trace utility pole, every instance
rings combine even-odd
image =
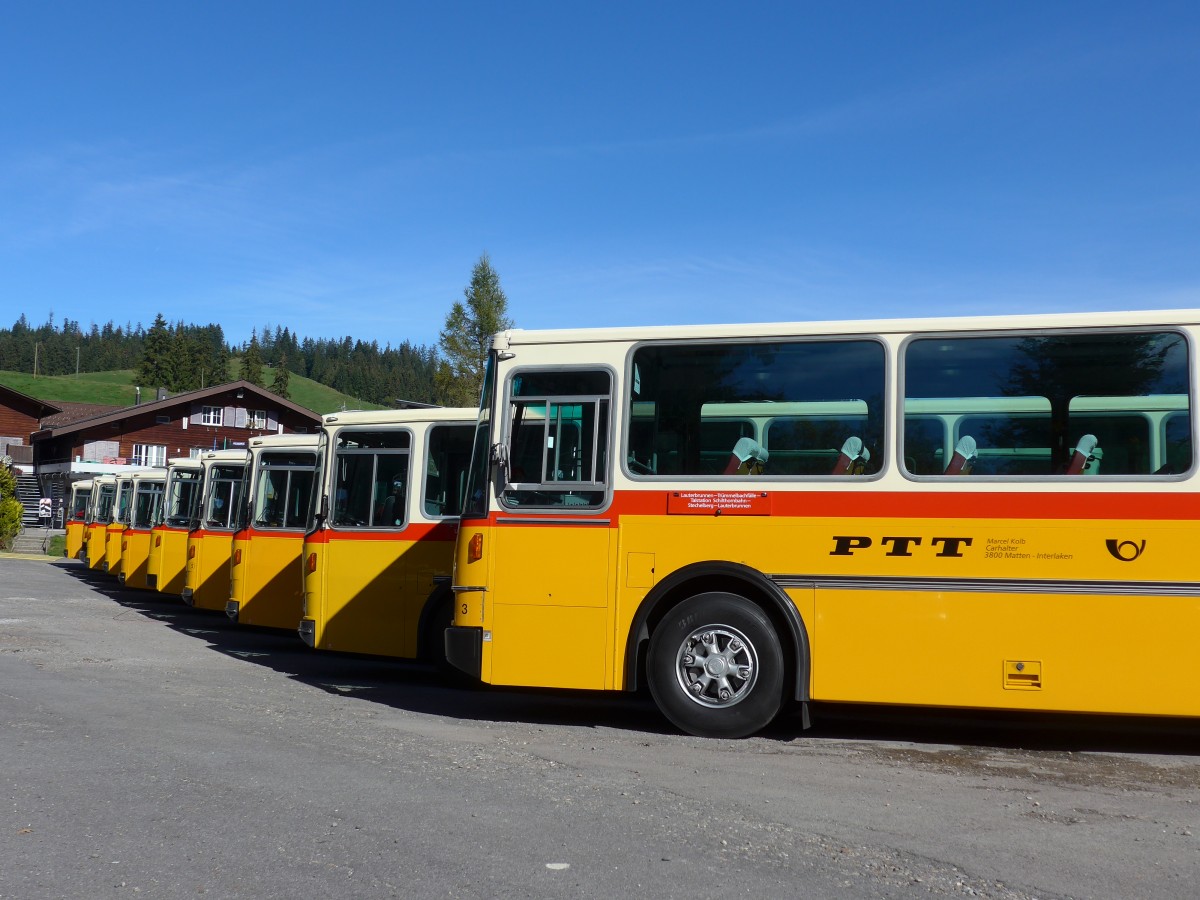
[[[38,375],[38,359],[40,347],[40,343],[35,342],[35,354],[33,370],[33,376],[35,379]]]
[[[80,348],[81,347],[77,346],[77,356],[76,363],[75,376],[77,379],[79,375],[80,363]]]

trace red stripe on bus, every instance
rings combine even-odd
[[[324,544],[347,541],[370,542],[405,541],[409,542],[426,540],[441,541],[453,541],[457,534],[457,521],[447,521],[436,523],[413,523],[401,530],[391,531],[368,531],[324,529],[309,535],[306,539],[307,543]]]
[[[234,540],[247,542],[256,537],[260,539],[293,540],[303,540],[304,536],[303,530],[279,530],[269,531],[249,529],[243,529],[233,533]]]
[[[801,519],[874,517],[906,519],[931,518],[964,519],[1072,520],[1076,519],[1172,521],[1200,519],[1200,495],[1155,493],[981,492],[961,493],[903,492],[761,491],[769,496],[770,516]],[[555,525],[565,518],[579,523],[593,515],[615,527],[622,516],[666,516],[669,497],[676,493],[738,494],[746,489],[699,487],[677,491],[628,491],[616,493],[610,506],[591,514],[573,506],[546,513],[521,513],[504,509],[489,513],[487,523],[496,526],[500,518],[532,525]]]
[[[223,537],[232,538],[234,533],[232,530],[214,529],[207,530],[201,529],[197,529],[189,532],[189,538]]]

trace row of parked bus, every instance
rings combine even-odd
[[[503,332],[492,337],[478,409],[326,415],[320,435],[254,439],[248,449],[173,461],[167,472],[94,479],[84,522],[88,565],[255,625],[294,629],[313,647],[403,657],[433,656],[484,684],[628,692],[646,686],[667,719],[693,735],[736,737],[755,733],[792,706],[807,716],[810,701],[1200,717],[1200,580],[1192,569],[1200,514],[1194,400],[1200,387],[1200,310],[1078,315]]]
[[[208,451],[195,458],[172,458],[166,468],[97,477],[73,484],[65,553],[115,577],[126,586],[178,597],[193,607],[224,612],[237,623],[296,631],[313,648],[408,658],[441,659],[444,633],[452,618],[449,583],[457,521],[468,466],[476,412],[457,408],[370,412],[342,412],[325,416],[320,432],[251,438],[246,449]]]

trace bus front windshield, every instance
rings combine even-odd
[[[162,523],[175,528],[189,528],[196,515],[199,503],[201,480],[201,472],[199,468],[180,468],[170,470],[163,506]]]
[[[223,465],[214,467],[204,518],[204,527],[212,529],[232,530],[236,522],[237,509],[241,503],[243,479],[245,474],[245,465]]]
[[[152,526],[157,518],[163,494],[164,483],[160,481],[145,481],[138,485],[134,492],[134,498],[130,518],[130,527],[135,528],[148,528]]]
[[[70,519],[75,520],[81,520],[85,518],[88,505],[90,501],[90,490],[84,490],[80,489],[73,492],[72,497],[72,506]]]
[[[249,522],[254,528],[281,528],[298,529],[304,527],[308,516],[311,495],[315,457],[311,452],[262,453]]]

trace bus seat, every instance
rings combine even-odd
[[[762,473],[769,458],[769,452],[750,437],[741,437],[735,444],[723,475],[746,474],[758,475]]]
[[[870,452],[864,445],[862,440],[856,436],[850,436],[844,443],[839,453],[837,461],[830,474],[834,475],[855,474],[862,474],[866,463],[870,458]]]
[[[1072,457],[1065,474],[1070,475],[1079,475],[1084,473],[1095,474],[1099,467],[1098,461],[1103,455],[1097,447],[1098,440],[1093,434],[1084,434],[1077,443]],[[1094,471],[1088,471],[1090,461],[1094,463]]]
[[[969,475],[977,458],[977,447],[975,439],[968,435],[963,435],[957,444],[944,474],[949,475]]]

